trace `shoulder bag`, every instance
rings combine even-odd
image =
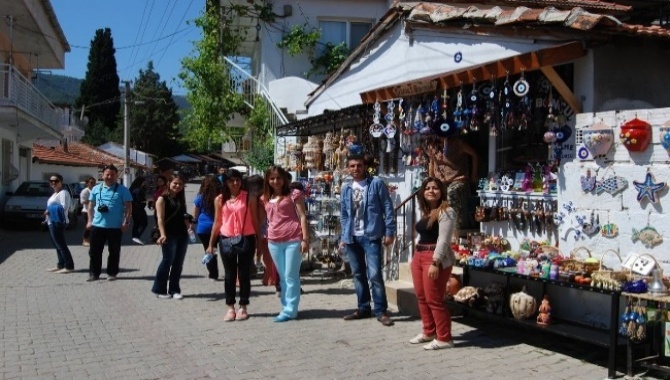
[[[249,247],[249,243],[247,238],[242,234],[230,237],[219,236],[219,248],[221,255],[236,255],[248,251]],[[242,232],[246,223],[246,218],[248,211],[248,206],[249,196],[247,192],[247,194],[244,215],[242,226]]]

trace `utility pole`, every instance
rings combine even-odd
[[[130,141],[130,110],[129,106],[130,86],[130,81],[123,81],[125,85],[123,94],[124,112],[124,162],[123,185],[129,188],[130,184],[130,152],[129,147]]]

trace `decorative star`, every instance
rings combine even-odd
[[[646,196],[652,203],[656,203],[657,201],[656,193],[663,190],[666,186],[666,182],[653,183],[655,182],[651,173],[647,173],[646,178],[644,182],[633,181],[634,186],[638,191],[637,200],[642,201]]]

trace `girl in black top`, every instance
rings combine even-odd
[[[188,218],[185,218],[186,212],[184,189],[185,179],[177,174],[170,182],[167,191],[156,201],[156,209],[160,234],[157,244],[161,245],[163,258],[158,268],[152,290],[158,298],[165,299],[173,298],[178,300],[183,298],[179,284],[184,260],[189,242],[189,236],[188,229],[190,225]]]

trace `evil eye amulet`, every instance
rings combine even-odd
[[[670,149],[670,130],[665,129],[661,129],[660,136],[660,141],[663,148],[667,150]]]

